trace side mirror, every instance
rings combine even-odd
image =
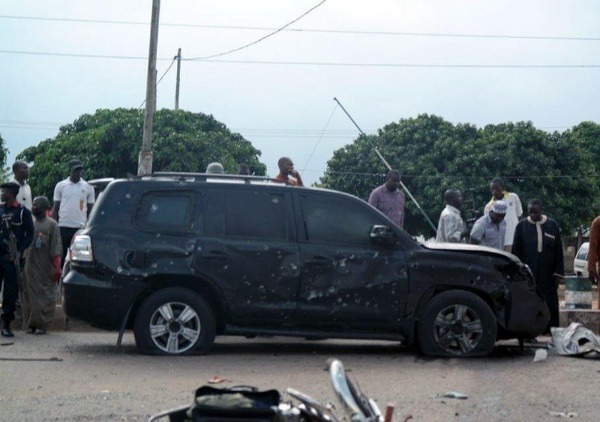
[[[395,244],[396,240],[396,235],[394,231],[390,227],[383,225],[375,225],[371,227],[370,238],[373,243],[387,245],[391,245]]]

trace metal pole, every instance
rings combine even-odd
[[[156,106],[156,64],[160,6],[160,0],[153,0],[151,20],[151,27],[148,66],[145,115],[142,147],[139,154],[138,163],[138,176],[148,175],[152,173],[152,157],[153,159],[152,146],[153,116]]]
[[[181,47],[180,49],[179,47],[177,57],[176,55],[177,61],[177,72],[176,83],[175,104],[175,110],[179,110],[179,102],[180,82],[180,78],[181,56]]]
[[[337,98],[334,97],[334,101],[338,103],[338,104],[347,116],[357,128],[362,136],[370,143],[374,150],[377,155],[381,160],[387,168],[388,170],[392,170],[392,168],[379,151],[375,145],[368,137],[365,133],[358,125],[346,110]],[[421,212],[436,234],[437,230],[435,226],[421,207],[417,201],[401,180],[400,185],[415,204],[416,206]]]

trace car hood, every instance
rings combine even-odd
[[[476,254],[481,254],[501,256],[518,264],[522,262],[514,255],[510,253],[493,248],[482,246],[469,244],[453,243],[425,242],[421,244],[426,248],[432,250],[452,251]]]

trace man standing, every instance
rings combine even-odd
[[[564,277],[563,250],[559,226],[555,221],[542,214],[542,204],[540,200],[535,199],[528,202],[528,217],[517,224],[515,231],[512,253],[518,257],[522,262],[528,265],[532,272],[536,283],[536,289],[539,295],[546,303],[550,312],[550,320],[545,332],[550,333],[550,327],[559,327],[559,313],[557,287],[560,279]]]
[[[0,207],[0,285],[4,284],[1,321],[2,325],[0,334],[5,337],[14,337],[10,324],[15,318],[16,303],[19,291],[19,269],[14,260],[22,261],[23,252],[31,243],[33,236],[33,224],[31,212],[17,201],[16,196],[19,191],[19,184],[8,182],[0,185],[1,192],[0,196],[3,203]],[[18,257],[11,256],[10,249],[13,241]]]
[[[14,177],[12,181],[13,182],[19,185],[19,191],[16,197],[20,204],[26,208],[31,211],[32,205],[32,195],[30,186],[27,182],[29,175],[29,167],[25,162],[17,161],[13,164],[12,169]]]
[[[462,206],[462,196],[460,191],[453,189],[449,189],[444,193],[444,198],[447,205],[441,213],[438,225],[436,240],[436,242],[442,242],[459,243],[469,236],[469,232],[461,216],[460,210]]]
[[[81,162],[77,159],[69,161],[69,169],[70,173],[68,178],[58,183],[54,189],[52,217],[58,224],[62,241],[62,262],[64,260],[74,234],[86,224],[92,206],[95,200],[94,188],[82,179],[83,166]]]
[[[27,281],[26,285],[27,291],[26,300],[22,307],[24,326],[30,334],[44,335],[53,322],[56,306],[56,284],[59,280],[61,275],[61,255],[62,249],[59,229],[57,223],[46,215],[50,207],[50,202],[44,195],[33,199],[32,212],[35,218],[34,225],[35,230],[34,239],[31,246],[27,251],[24,273]]]
[[[300,175],[297,170],[294,169],[294,165],[292,161],[289,157],[281,157],[278,161],[278,165],[280,172],[275,178],[275,180],[285,183],[289,185],[298,186],[304,186]]]
[[[507,206],[506,217],[505,215],[506,229],[504,243],[504,249],[509,252],[511,252],[513,241],[515,228],[523,214],[522,204],[517,194],[507,191],[503,182],[499,177],[495,177],[490,184],[490,188],[492,195],[490,202],[485,206],[484,215],[488,213],[495,202],[501,200],[505,202]]]
[[[403,227],[405,211],[405,197],[403,193],[399,188],[400,182],[400,173],[395,170],[390,170],[388,173],[384,184],[374,189],[371,193],[368,200],[369,204],[378,209],[399,227]]]
[[[470,234],[470,243],[502,250],[504,250],[504,243],[506,226],[506,222],[504,221],[507,210],[507,204],[503,201],[499,200],[494,202],[488,214],[485,215],[479,218],[474,224]]]
[[[598,262],[600,258],[600,216],[597,216],[593,221],[590,227],[589,244],[589,250],[587,259],[588,263],[589,279],[594,283],[598,283]],[[600,309],[600,296],[598,299],[598,309]]]

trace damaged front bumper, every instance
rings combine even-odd
[[[525,283],[514,283],[511,287],[511,307],[507,323],[506,330],[512,338],[533,338],[540,334],[545,330],[550,318],[549,310],[545,302]]]

